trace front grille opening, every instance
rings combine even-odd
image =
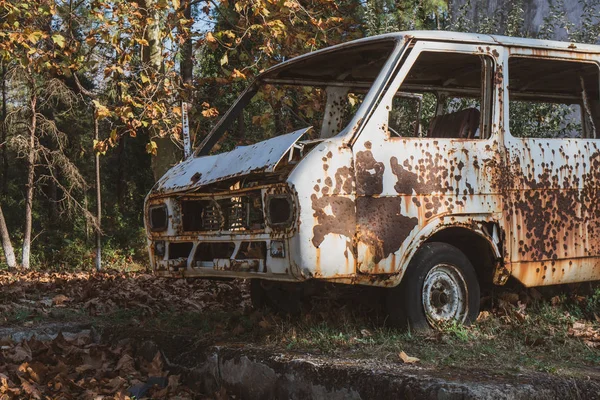
[[[194,257],[194,261],[212,261],[215,259],[230,259],[235,249],[235,244],[231,242],[201,242],[197,247]]]
[[[221,223],[221,217],[216,203],[211,200],[185,200],[181,202],[182,222],[183,231],[197,231],[216,230],[220,229]]]
[[[283,224],[289,222],[291,218],[291,203],[287,197],[274,197],[269,200],[269,216],[271,224]]]
[[[187,242],[180,243],[169,243],[169,259],[188,258],[190,254],[193,247],[193,243]]]
[[[166,229],[167,225],[168,217],[167,208],[164,204],[163,205],[150,208],[150,223],[152,231],[162,231]]]
[[[218,202],[223,216],[225,229],[231,231],[235,231],[256,230],[264,228],[264,218],[262,210],[262,203],[259,193],[253,194],[248,195],[219,200]]]
[[[261,259],[266,260],[267,251],[267,247],[266,242],[263,241],[259,242],[242,242],[235,259]]]

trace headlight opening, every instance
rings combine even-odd
[[[271,226],[287,226],[291,225],[293,214],[292,203],[292,199],[288,196],[281,195],[283,196],[272,196],[268,198],[267,203],[267,217]]]
[[[149,209],[149,213],[150,227],[151,230],[156,232],[163,231],[167,229],[168,219],[168,213],[166,205],[161,205],[157,206],[154,206]]]

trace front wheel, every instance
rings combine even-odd
[[[446,322],[455,321],[462,324],[468,324],[474,321],[478,316],[480,303],[480,289],[476,273],[470,261],[460,250],[453,246],[445,243],[432,242],[424,244],[415,255],[411,261],[401,282],[397,287],[388,290],[386,301],[386,305],[391,325],[414,330],[426,330],[432,327],[437,327]]]

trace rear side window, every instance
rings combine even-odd
[[[599,70],[597,64],[576,61],[527,57],[510,57],[509,62],[509,132],[516,137],[547,138],[598,138],[600,126],[598,122],[600,114],[599,79]]]

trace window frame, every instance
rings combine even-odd
[[[488,122],[487,131],[487,137],[481,138],[450,138],[406,137],[398,137],[387,133],[387,140],[395,141],[402,140],[421,140],[425,139],[436,140],[481,141],[489,141],[498,140],[500,122],[502,115],[499,104],[498,87],[498,82],[496,78],[496,71],[502,70],[504,47],[500,45],[496,46],[486,46],[485,50],[480,45],[465,43],[429,41],[425,40],[416,40],[405,47],[410,49],[410,53],[398,59],[389,82],[380,97],[374,100],[374,110],[369,116],[369,120],[373,119],[387,126],[389,119],[389,109],[391,109],[393,99],[421,54],[425,52],[452,53],[459,53],[482,57],[490,60],[489,79],[488,83],[489,91],[484,94],[484,87],[481,88],[481,93],[482,104],[486,100],[484,96],[488,97],[487,102],[488,109],[486,118]],[[360,135],[369,133],[365,131],[364,127],[370,125],[369,121],[355,135],[351,143],[355,142]],[[425,90],[436,94],[439,106],[440,95],[435,91]],[[484,112],[481,113],[480,128],[483,120]],[[482,61],[482,78],[485,69]],[[385,118],[381,118],[381,113],[385,113]]]
[[[509,60],[512,58],[523,58],[545,60],[570,62],[595,65],[598,71],[599,93],[600,91],[600,61],[589,57],[583,58],[580,53],[573,53],[560,50],[556,50],[546,51],[544,55],[536,54],[535,49],[527,48],[510,48],[505,57],[505,66],[506,72],[504,76],[505,81],[503,85],[505,93],[504,102],[506,106],[504,110],[504,121],[505,135],[509,138],[515,140],[579,140],[600,140],[600,123],[596,128],[596,137],[588,137],[586,130],[587,128],[583,118],[586,113],[584,101],[571,103],[579,106],[582,117],[581,121],[582,127],[581,137],[528,137],[516,136],[511,132],[510,127],[511,122],[510,115],[510,105],[511,99],[509,87],[511,70]],[[530,98],[517,100],[515,101],[523,101],[536,102],[534,95]],[[553,104],[546,101],[539,101],[539,103]],[[562,96],[557,94],[556,98],[557,100]],[[568,103],[554,103],[557,104],[570,104]]]

